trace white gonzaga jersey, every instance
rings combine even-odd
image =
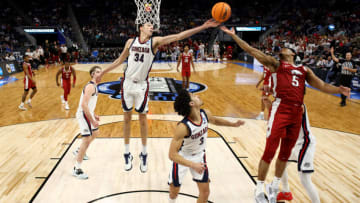
[[[98,92],[97,87],[94,83],[95,82],[90,81],[90,82],[86,84],[83,90],[80,98],[79,105],[77,111],[78,116],[83,114],[83,110],[81,106],[83,99],[85,88],[88,86],[86,85],[94,84],[95,86],[95,92],[90,98],[88,102],[88,107],[91,115],[94,116],[94,109],[95,111],[98,96]]]
[[[130,79],[137,82],[147,80],[149,72],[150,72],[155,54],[153,53],[152,46],[152,38],[146,42],[140,42],[139,37],[136,37],[132,43],[129,49],[129,54],[127,67],[126,67],[124,75],[125,79]]]
[[[208,119],[206,114],[204,110],[202,108],[200,111],[201,118],[201,122],[199,125],[194,123],[189,119],[188,118],[184,118],[181,122],[185,124],[187,127],[189,132],[187,136],[184,139],[181,147],[179,151],[179,153],[187,155],[196,154],[200,152],[205,151],[208,131]]]

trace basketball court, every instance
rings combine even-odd
[[[149,171],[144,174],[140,172],[138,154],[140,150],[139,127],[137,114],[133,115],[131,148],[134,157],[133,168],[129,173],[124,171],[122,128],[123,120],[120,98],[111,98],[111,94],[107,94],[105,89],[100,93],[96,111],[101,117],[100,135],[89,148],[90,160],[84,162],[84,169],[90,177],[88,180],[78,180],[71,175],[74,162],[73,150],[79,146],[79,130],[75,116],[80,94],[89,77],[84,65],[78,65],[84,67],[84,72],[76,65],[78,80],[69,97],[70,110],[66,111],[59,100],[62,90],[55,85],[54,76],[58,68],[51,68],[48,72],[41,68],[37,73],[39,96],[33,100],[33,108],[26,111],[20,111],[16,108],[23,89],[22,79],[23,73],[13,75],[20,80],[8,83],[0,88],[1,95],[7,95],[8,101],[1,100],[1,122],[1,153],[0,158],[1,202],[133,202],[135,198],[147,202],[166,202],[168,195],[167,181],[170,164],[168,157],[169,143],[177,123],[182,118],[176,115],[173,109],[172,96],[157,95],[167,88],[171,94],[171,82],[157,78],[169,78],[176,82],[181,80],[180,74],[171,72],[157,73],[149,73],[155,84],[149,106]],[[210,185],[211,191],[209,202],[252,202],[257,174],[257,165],[265,145],[266,122],[254,120],[259,111],[261,92],[254,87],[260,72],[232,63],[203,63],[204,70],[193,74],[191,78],[192,84],[190,89],[201,97],[205,104],[204,108],[209,109],[214,115],[233,120],[240,119],[245,120],[246,124],[238,128],[221,127],[210,125],[207,153],[211,181]],[[359,176],[360,137],[359,118],[359,104],[354,100],[345,108],[338,107],[339,97],[324,94],[309,88],[305,98],[313,133],[317,139],[317,144],[313,182],[318,187],[320,196],[322,202],[353,202],[358,200],[360,192],[356,186],[360,185]],[[291,164],[289,168],[290,186],[294,195],[295,202],[308,202],[307,196],[298,178],[296,164]],[[180,192],[179,202],[193,202],[198,194],[196,185],[188,174]],[[116,82],[123,74],[111,73],[104,76],[102,83]],[[166,63],[156,63],[153,70],[161,69]],[[272,165],[267,181],[271,180],[274,172]],[[198,91],[200,86],[205,88]]]
[[[77,73],[76,86],[72,88],[69,97],[70,110],[65,110],[60,98],[63,93],[62,89],[56,86],[55,75],[61,66],[51,65],[49,69],[40,68],[35,75],[38,92],[32,101],[32,106],[23,111],[17,109],[24,90],[23,78],[25,73],[20,72],[0,80],[0,133],[0,202],[32,202],[36,203],[71,202],[127,203],[132,202],[146,202],[167,203],[169,196],[168,178],[171,165],[169,158],[169,148],[177,123],[183,118],[174,112],[174,101],[182,85],[182,75],[176,71],[177,62],[159,61],[150,64],[152,60],[147,62],[152,68],[148,76],[150,85],[149,89],[148,136],[147,146],[148,154],[148,171],[142,174],[139,168],[141,145],[139,119],[137,113],[133,113],[131,127],[130,151],[134,157],[133,168],[129,171],[124,171],[124,114],[121,104],[120,88],[126,62],[103,76],[98,88],[99,93],[95,113],[100,116],[99,135],[90,146],[87,152],[90,159],[83,161],[82,168],[90,177],[86,180],[75,178],[72,174],[75,161],[74,151],[80,146],[81,138],[78,123],[75,117],[81,92],[90,79],[89,70],[94,66],[100,66],[104,71],[111,63],[81,63],[72,65]],[[195,61],[196,72],[191,72],[189,91],[199,96],[204,103],[203,108],[208,110],[215,116],[232,121],[243,120],[246,124],[237,128],[216,126],[209,123],[206,154],[210,180],[210,194],[208,202],[225,203],[253,203],[259,162],[265,147],[267,122],[255,119],[260,112],[262,92],[255,87],[262,74],[262,67],[237,60],[231,61],[225,60],[220,62],[207,61]],[[360,202],[360,196],[360,96],[359,92],[352,92],[346,107],[340,107],[338,95],[328,95],[308,86],[304,101],[307,107],[312,132],[315,136],[317,141],[314,163],[315,169],[312,180],[318,190],[321,202]],[[139,25],[151,21],[155,31],[161,29],[159,20],[160,0],[135,0],[138,10],[135,24]],[[288,169],[290,189],[294,197],[293,202],[310,202],[306,192],[300,182],[296,164],[289,164]],[[198,189],[189,172],[183,182],[177,201],[181,203],[196,202],[198,195]],[[212,17],[224,23],[231,15],[230,6],[220,2],[212,11]],[[152,57],[152,41],[146,41],[146,57]],[[274,160],[265,182],[270,183],[274,175]],[[143,44],[139,39],[136,43]]]

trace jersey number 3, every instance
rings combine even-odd
[[[198,145],[202,145],[204,142],[204,137],[201,137],[200,140],[200,144]]]
[[[135,62],[139,62],[137,61],[143,62],[144,60],[144,54],[142,54],[140,55],[139,53],[135,53],[135,59],[134,57]]]

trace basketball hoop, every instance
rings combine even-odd
[[[140,24],[150,23],[153,25],[154,31],[158,31],[160,27],[160,8],[161,0],[135,0],[135,2],[137,6],[137,17],[135,21],[136,26],[137,24],[137,30]]]

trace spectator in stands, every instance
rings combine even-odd
[[[328,70],[325,81],[326,83],[330,83],[333,84],[333,80],[336,72],[335,70],[334,61],[333,61],[331,56],[328,56],[327,60],[325,62],[325,68]]]
[[[320,56],[317,62],[316,63],[316,68],[321,68],[319,69],[325,68],[325,59],[324,61],[323,56]]]

